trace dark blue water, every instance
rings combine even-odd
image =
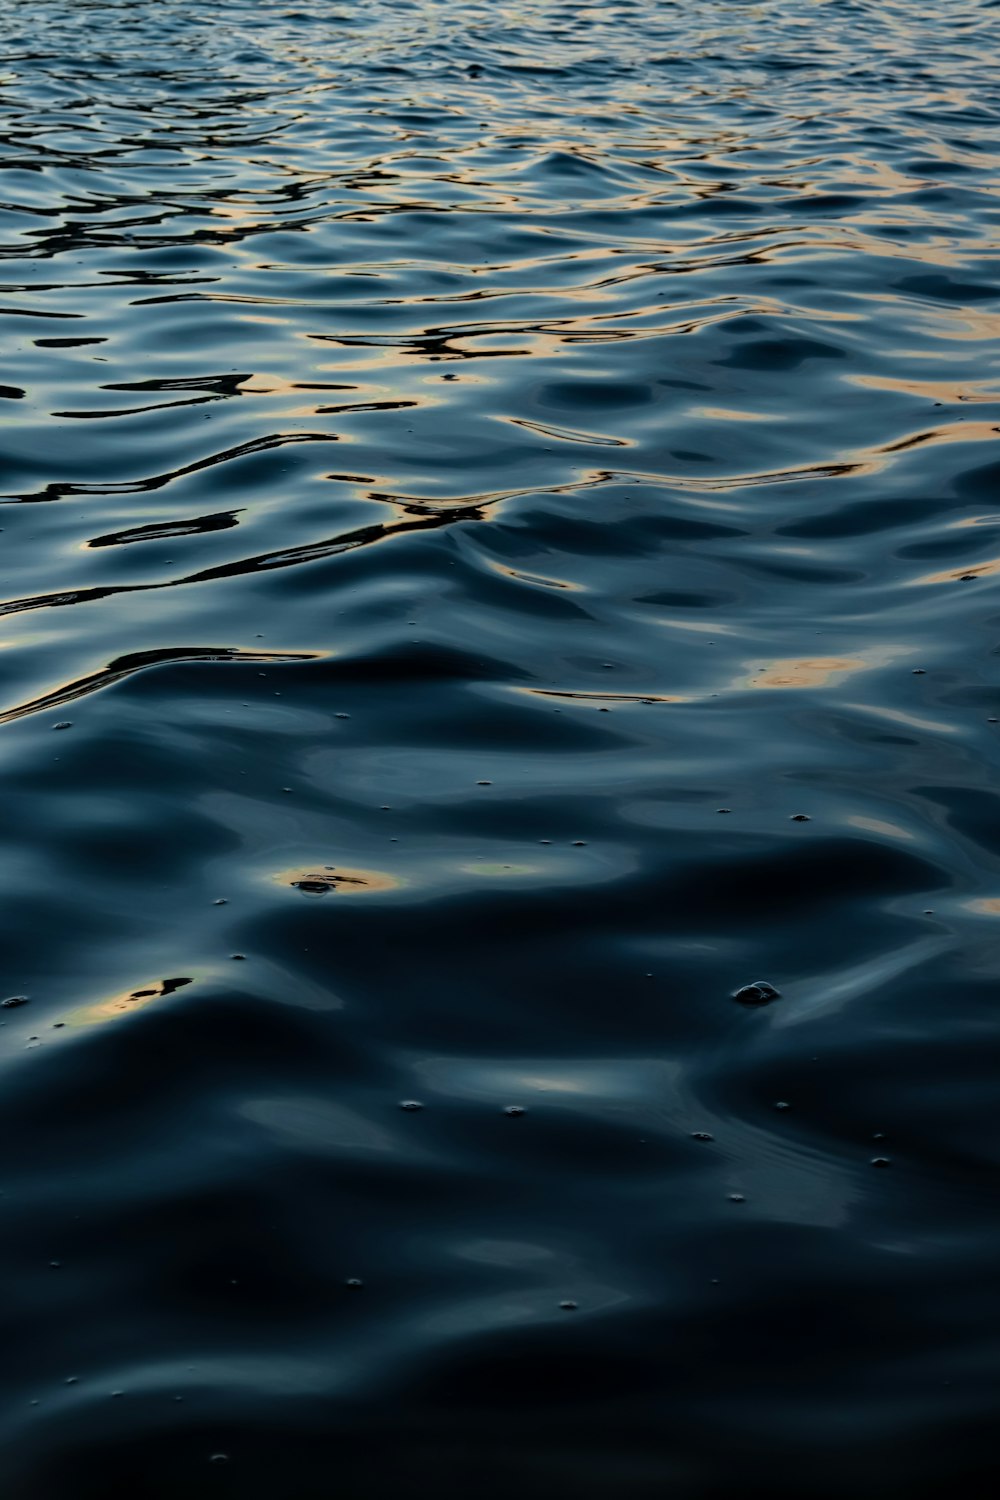
[[[1000,1379],[1000,599],[1000,8],[982,0],[801,0],[568,3],[0,0],[0,615],[2,802],[0,1080],[0,1492],[5,1500],[508,1500],[874,1500],[991,1492]],[[732,998],[757,979],[781,992],[765,1004]]]

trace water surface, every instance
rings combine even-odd
[[[1000,938],[999,448],[1000,9],[981,0],[918,8],[899,0],[322,3],[318,0],[0,0],[0,750],[3,778],[0,938],[2,1019],[0,1487],[5,1500],[331,1499],[839,1499],[988,1491],[1000,1370],[996,1285]],[[781,997],[751,1008],[731,996],[761,978]]]

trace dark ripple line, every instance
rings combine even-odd
[[[156,666],[181,662],[223,662],[246,661],[294,662],[318,659],[320,653],[276,653],[247,651],[231,648],[161,648],[156,650],[133,653],[115,659],[105,668],[0,714],[0,724],[11,722],[48,709],[58,707],[118,682],[135,673]]]
[[[248,441],[165,473],[139,480],[101,483],[55,482],[46,486],[44,490],[32,493],[0,495],[0,503],[44,503],[61,500],[71,496],[147,493],[162,488],[174,480],[254,453],[266,451],[294,443],[323,442],[339,442],[337,434],[321,433],[291,433],[270,435]]]
[[[708,480],[635,474],[624,471],[610,471],[567,485],[525,488],[453,500],[436,500],[371,491],[368,499],[395,504],[420,519],[390,523],[375,523],[333,537],[287,549],[279,549],[193,573],[183,577],[154,583],[99,586],[25,597],[0,603],[0,617],[43,608],[91,602],[117,595],[167,589],[314,562],[416,530],[433,529],[463,521],[485,521],[484,510],[512,498],[541,494],[571,494],[616,480],[637,485],[648,483],[674,490],[717,491],[775,483],[785,483],[817,477],[841,477],[864,469],[862,463],[841,463],[784,472]]]

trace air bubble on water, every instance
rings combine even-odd
[[[59,721],[52,726],[54,730],[64,730],[72,727],[72,721]]]
[[[578,1305],[575,1301],[569,1300],[562,1300],[559,1305],[560,1309],[564,1311],[574,1311],[578,1309]]]
[[[776,1101],[774,1106],[776,1110],[783,1111],[788,1110],[790,1107],[789,1103],[785,1101]]]
[[[25,1005],[29,1003],[29,997],[22,995],[17,995],[6,998],[0,1003],[0,1008],[11,1009]]]
[[[871,1164],[873,1167],[880,1168],[886,1168],[890,1166],[890,1159],[885,1157],[877,1157],[872,1159]]]
[[[511,1105],[504,1108],[504,1114],[513,1117],[524,1115],[525,1111],[524,1107],[517,1105]]]
[[[799,822],[810,821],[810,816],[802,813],[792,815],[790,820]]]
[[[422,1110],[424,1106],[420,1101],[409,1099],[400,1101],[399,1108],[404,1111],[409,1112],[416,1112]]]
[[[726,807],[716,809],[718,814],[729,814],[731,811],[731,809]]]
[[[702,1131],[691,1132],[691,1139],[702,1142],[712,1142],[715,1138],[710,1133]]]
[[[729,1201],[736,1203],[746,1202],[744,1194],[734,1193],[729,1195]]]
[[[740,988],[731,997],[743,1005],[752,1006],[759,1006],[767,1004],[780,997],[780,992],[776,987],[765,981],[759,980],[750,983]]]
[[[212,903],[216,906],[221,906],[227,904],[227,898],[218,898]]]
[[[233,961],[241,961],[245,960],[246,955],[239,953],[235,953],[230,956]]]
[[[354,1289],[359,1289],[363,1287],[364,1283],[360,1278],[347,1278],[344,1284],[347,1288]]]
[[[221,1463],[229,1461],[229,1455],[224,1453],[215,1453],[210,1456],[209,1462],[214,1463]]]

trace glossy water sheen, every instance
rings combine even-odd
[[[0,0],[2,316],[2,993],[30,1001],[1,1010],[2,1500],[383,1500],[677,1500],[882,1500],[988,1488],[997,1398],[1000,876],[998,200],[1000,8],[980,0],[730,0],[480,3]],[[731,993],[760,978],[781,998],[745,1007]]]

